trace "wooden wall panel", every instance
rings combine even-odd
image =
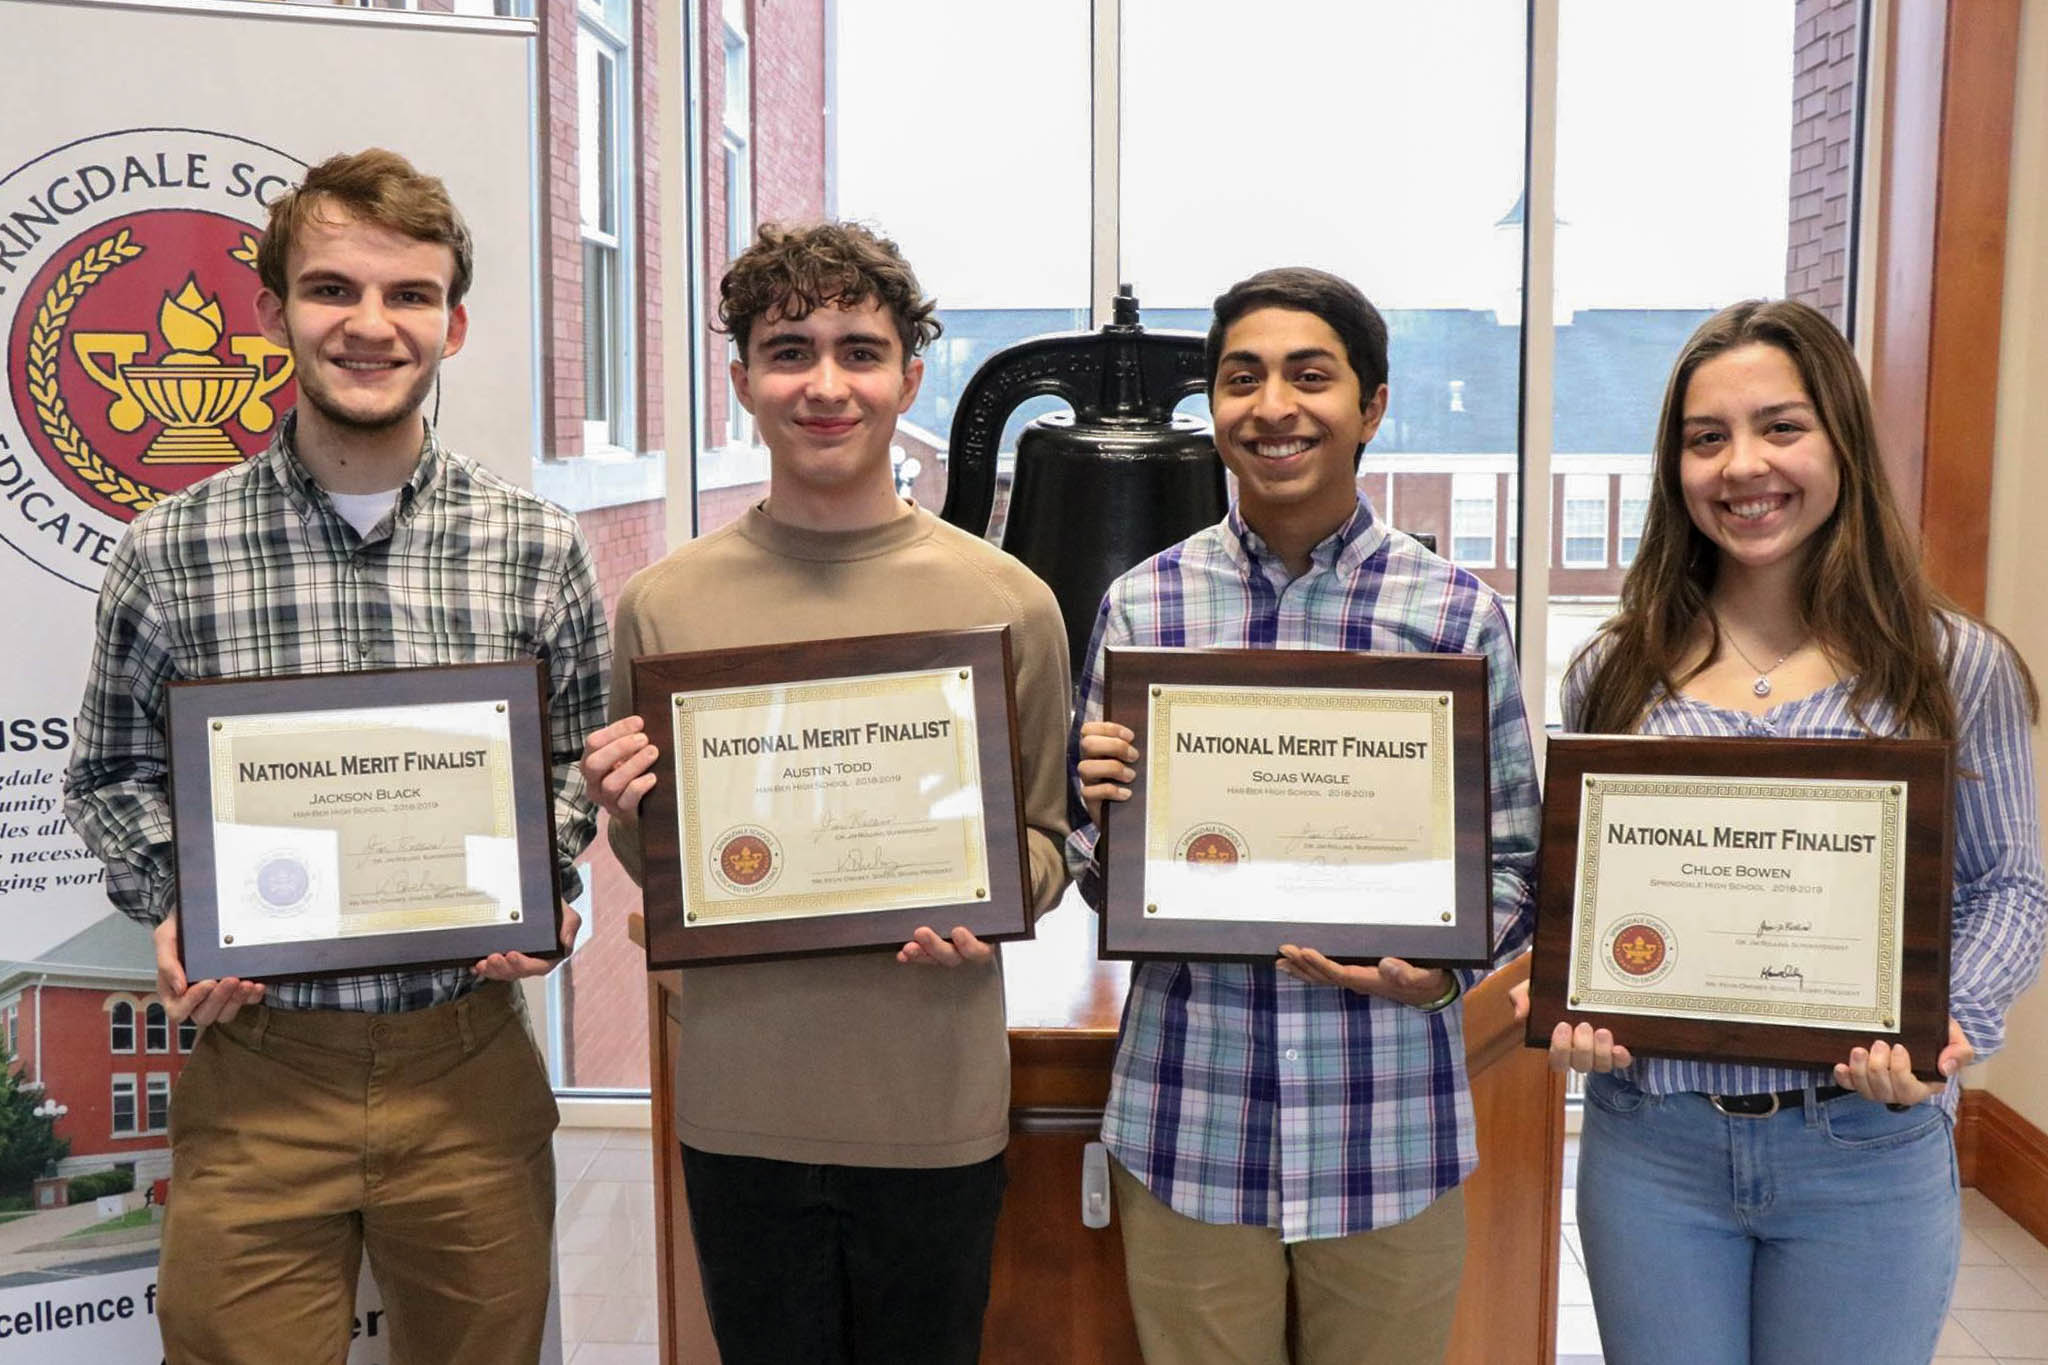
[[[1895,0],[1892,13],[1883,186],[1872,207],[1881,215],[1879,285],[1872,385],[1886,462],[1907,519],[1920,531],[1924,561],[1936,585],[1971,611],[1982,612],[1985,599],[2009,173],[2020,0]]]

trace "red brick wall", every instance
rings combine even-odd
[[[749,0],[748,20],[751,72],[749,145],[755,221],[809,221],[825,213],[825,22],[823,0]],[[721,0],[697,0],[700,18],[704,124],[701,158],[705,211],[705,277],[708,295],[702,343],[706,360],[706,423],[699,440],[706,448],[724,445],[727,439],[729,342],[716,328],[716,288],[729,262],[727,244],[730,221],[723,152],[724,66],[724,8]],[[744,235],[751,240],[753,222]]]
[[[602,829],[581,862],[591,889],[592,936],[563,969],[566,1010],[565,1086],[590,1088],[645,1088],[648,1084],[645,956],[626,934],[626,918],[640,907],[640,893],[611,854]],[[618,597],[630,575],[665,554],[665,502],[653,501],[581,513],[579,520],[594,557],[608,621],[614,616]],[[617,659],[613,667],[625,667],[629,661]]]
[[[824,7],[821,0],[751,0],[750,13],[752,30],[754,187],[757,217],[763,221],[812,220],[822,217],[825,206],[825,154]]]
[[[543,351],[543,434],[549,459],[574,457],[583,454],[582,271],[578,187],[577,0],[536,0],[542,79],[539,91],[540,164],[544,181],[539,231],[542,258],[541,335]]]
[[[639,162],[636,184],[636,219],[639,236],[635,262],[639,308],[636,315],[637,405],[639,450],[650,451],[664,449],[662,282],[662,236],[659,159],[661,115],[658,31],[661,11],[659,0],[638,0],[635,11],[634,56],[637,89],[636,128]]]
[[[1855,105],[1861,55],[1858,48],[1861,0],[1796,0],[1795,69],[1786,296],[1811,303],[1846,328],[1850,210],[1854,179]]]
[[[723,7],[719,0],[697,0],[701,45],[699,67],[703,84],[703,143],[698,160],[703,180],[706,301],[704,308],[704,329],[697,339],[705,357],[705,428],[699,435],[700,447],[721,447],[727,440],[726,380],[727,340],[715,330],[717,285],[727,265],[728,200],[724,170],[722,113],[725,100]]]

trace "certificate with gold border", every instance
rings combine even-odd
[[[1282,942],[1311,946],[1339,959],[1370,960],[1390,955],[1433,964],[1483,962],[1490,946],[1485,814],[1487,799],[1485,662],[1476,656],[1290,651],[1116,650],[1108,652],[1107,716],[1137,733],[1141,759],[1131,801],[1110,804],[1099,854],[1107,875],[1103,955],[1272,958]]]
[[[183,961],[190,978],[285,976],[443,962],[472,962],[497,951],[557,955],[552,806],[539,661],[291,678],[181,683],[170,688],[171,767]]]
[[[667,756],[642,811],[651,960],[667,965],[856,948],[896,947],[926,923],[943,934],[962,923],[985,938],[1019,937],[1026,929],[1006,629],[938,633],[648,658],[635,661],[635,697]]]
[[[1550,744],[1541,907],[1530,1041],[1545,1041],[1557,1018],[1595,1018],[1635,1052],[1819,1065],[1845,1060],[1851,1047],[1878,1039],[1906,1043],[1917,1067],[1932,1069],[1946,1033],[1948,745],[1933,742],[1560,738]]]

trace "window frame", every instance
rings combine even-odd
[[[143,1050],[146,1054],[164,1055],[172,1052],[172,1033],[167,1009],[161,1001],[149,1001],[143,1007],[143,1028],[142,1032]],[[160,1046],[154,1040],[160,1035],[163,1040]]]
[[[118,1055],[134,1055],[138,1052],[139,1030],[135,1003],[121,998],[112,1002],[108,1007],[109,1027],[108,1042],[110,1054]],[[119,1031],[125,1027],[128,1039],[127,1046],[122,1046],[117,1040]],[[124,1012],[126,1017],[125,1025],[121,1022]]]
[[[141,1135],[140,1123],[142,1118],[140,1090],[137,1073],[121,1072],[110,1075],[110,1097],[109,1130],[113,1138],[131,1138]],[[124,1129],[120,1123],[124,1092],[128,1108],[129,1125]]]
[[[1605,474],[1565,473],[1558,480],[1558,527],[1559,565],[1567,570],[1596,570],[1610,567],[1609,517],[1612,506],[1610,476]],[[1573,503],[1594,505],[1596,501],[1586,490],[1596,486],[1600,492],[1597,499],[1599,552],[1594,558],[1572,556],[1573,540],[1590,540],[1592,536],[1584,531],[1574,532],[1572,520]],[[1581,490],[1575,495],[1575,485]]]
[[[631,33],[621,33],[608,26],[600,6],[581,0],[577,7],[576,58],[578,133],[578,239],[583,276],[580,306],[585,383],[583,427],[584,453],[631,453],[637,445],[637,354],[634,257],[637,241],[632,169],[637,159],[632,100],[633,77]],[[599,104],[608,125],[594,132],[603,159],[598,168],[600,201],[608,190],[612,230],[585,221],[582,200],[582,141],[592,133],[582,127],[584,63],[585,50],[595,52],[602,93]],[[601,347],[591,328],[591,259],[594,254],[609,262],[602,298],[607,343]],[[593,419],[588,380],[594,353],[602,363],[604,415]]]
[[[1624,568],[1632,564],[1638,551],[1651,491],[1651,474],[1620,474],[1615,494],[1616,528],[1614,559],[1616,566]],[[1633,533],[1629,530],[1631,504],[1637,507]],[[1640,495],[1631,495],[1632,482],[1641,487]]]
[[[1493,472],[1453,472],[1450,487],[1451,507],[1448,531],[1448,559],[1464,568],[1496,568],[1500,506],[1498,477]],[[1459,517],[1461,503],[1469,508],[1485,507],[1485,557],[1468,557],[1459,550],[1460,539],[1478,540],[1478,533],[1461,534]],[[1483,482],[1486,492],[1484,499],[1470,493],[1460,496],[1460,484],[1469,489],[1477,489]]]
[[[172,1081],[169,1072],[154,1071],[145,1074],[142,1094],[141,1107],[138,1112],[142,1135],[160,1135],[168,1132]],[[156,1122],[159,1096],[161,1100],[161,1122]]]

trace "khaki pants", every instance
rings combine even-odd
[[[160,1323],[168,1365],[339,1365],[349,1348],[360,1258],[366,1249],[386,1307],[377,1331],[390,1337],[392,1365],[516,1365],[538,1359],[549,1292],[555,1195],[551,1138],[558,1116],[545,1073],[508,985],[489,983],[459,1001],[401,1015],[245,1008],[235,1020],[205,1029],[174,1091],[171,1119],[173,1169],[160,1264]]]
[[[1175,1212],[1114,1160],[1110,1163],[1125,1247],[1127,1279],[1141,1349],[1148,1365],[1289,1365],[1287,1306],[1290,1278],[1297,1307],[1292,1359],[1295,1365],[1417,1365],[1442,1360],[1450,1334],[1466,1242],[1462,1188],[1451,1190],[1406,1223],[1343,1237],[1284,1244],[1272,1228],[1207,1224]]]

